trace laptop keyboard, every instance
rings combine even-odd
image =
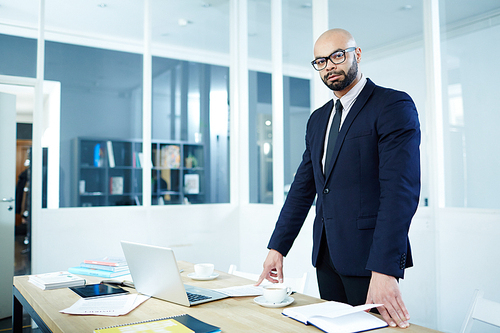
[[[212,298],[212,297],[204,295],[196,294],[188,292],[187,293],[187,294],[189,302],[194,302],[198,301]]]

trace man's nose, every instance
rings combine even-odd
[[[335,64],[330,60],[332,59],[327,58],[326,66],[325,69],[329,71],[330,70],[335,69],[337,68],[337,64]]]

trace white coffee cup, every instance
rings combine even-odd
[[[214,270],[214,264],[208,263],[201,263],[199,264],[195,264],[194,267],[195,272],[196,276],[201,277],[207,277],[211,276]]]
[[[273,284],[265,287],[264,288],[264,297],[267,302],[272,303],[280,303],[292,293],[292,289],[283,284]]]

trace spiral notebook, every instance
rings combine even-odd
[[[206,323],[195,318],[187,314],[182,315],[162,318],[138,322],[121,325],[112,326],[94,329],[94,333],[117,333],[125,331],[124,328],[128,328],[127,332],[131,331],[134,332],[161,332],[184,333],[188,333],[192,332],[197,333],[212,333],[221,332],[220,328]]]

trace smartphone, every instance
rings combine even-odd
[[[101,283],[99,284],[92,284],[83,286],[71,287],[68,288],[83,298],[91,298],[108,296],[128,294],[128,291],[119,287]]]

